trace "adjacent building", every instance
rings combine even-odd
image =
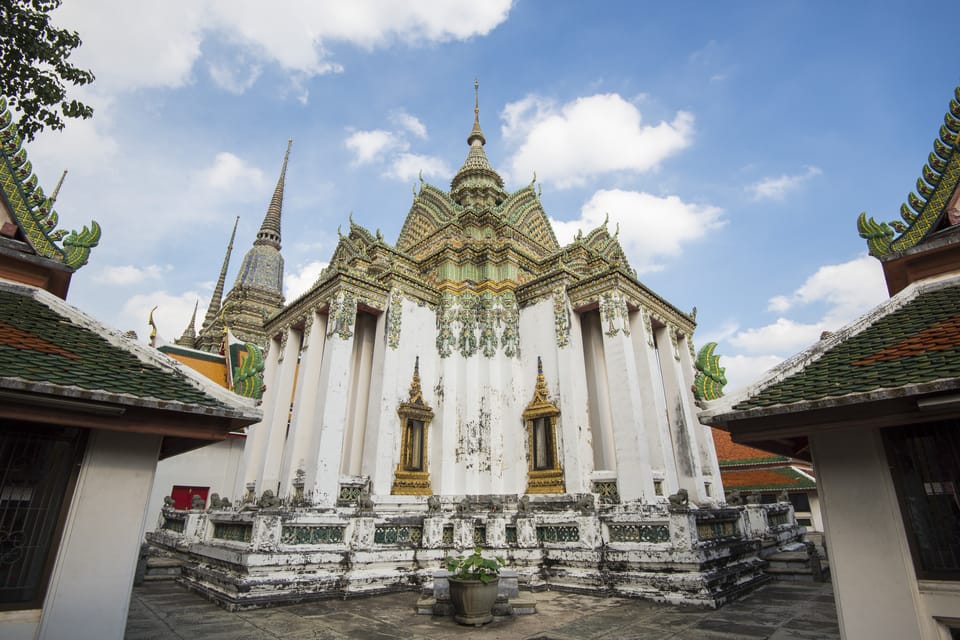
[[[920,638],[933,640],[960,637],[960,297],[960,93],[957,89],[923,171],[901,212],[901,220],[881,224],[861,213],[857,226],[872,255],[880,259],[891,298],[850,325],[783,363],[742,394],[713,402],[699,419],[729,432],[734,440],[794,458],[812,460],[815,469],[841,626],[845,638]]]

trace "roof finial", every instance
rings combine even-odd
[[[67,174],[68,170],[64,169],[62,174],[50,198],[51,205],[55,202],[57,198],[62,185]]]
[[[468,138],[468,144],[473,145],[474,140],[479,140],[481,145],[485,145],[485,138],[480,127],[479,120],[479,84],[477,79],[475,79],[475,118],[471,132]]]
[[[197,300],[189,323],[183,333],[175,342],[177,345],[191,348],[195,348],[196,336],[196,330],[195,326],[199,300]]]

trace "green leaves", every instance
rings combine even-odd
[[[81,43],[78,32],[54,28],[50,23],[49,14],[61,4],[61,0],[0,0],[0,94],[7,97],[11,105],[22,114],[17,128],[26,140],[32,140],[36,133],[48,127],[57,131],[65,127],[61,117],[86,119],[92,116],[93,108],[76,100],[68,100],[66,96],[66,84],[80,86],[91,83],[94,79],[93,73],[70,64],[67,59]]]
[[[503,557],[487,558],[482,557],[480,547],[475,547],[473,554],[464,556],[448,556],[445,560],[446,567],[452,578],[462,580],[478,580],[486,584],[497,578],[501,569],[505,564]]]

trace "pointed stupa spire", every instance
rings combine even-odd
[[[280,174],[274,193],[255,241],[253,245],[267,245],[279,250],[281,246],[281,219],[285,180],[292,139],[289,139]]]
[[[199,302],[199,300],[197,300],[189,323],[182,334],[175,342],[176,345],[192,348],[194,348],[196,339],[196,318]]]
[[[204,328],[208,327],[217,319],[221,305],[226,276],[232,251],[237,227],[239,220],[239,216],[237,216],[226,252],[219,277],[210,301],[203,323]]]
[[[462,205],[494,205],[506,198],[503,180],[491,166],[485,154],[484,147],[486,141],[479,122],[479,82],[475,80],[475,94],[474,123],[467,140],[470,147],[466,160],[451,182],[451,197]]]

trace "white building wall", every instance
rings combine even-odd
[[[156,475],[147,509],[146,522],[146,531],[153,531],[157,528],[164,497],[169,496],[174,485],[189,486],[205,486],[210,488],[209,494],[217,493],[222,497],[233,498],[233,492],[239,480],[239,471],[243,455],[245,437],[231,437],[225,440],[165,459],[157,463]]]
[[[94,430],[90,435],[42,611],[38,639],[100,640],[123,637],[130,597],[144,526],[144,508],[151,491],[161,440],[160,436]]]
[[[819,494],[824,508],[824,522],[830,553],[831,572],[840,624],[846,640],[863,640],[879,638],[939,638],[923,628],[917,609],[919,594],[895,493],[878,430],[837,430],[810,435],[811,452],[815,463]]]

